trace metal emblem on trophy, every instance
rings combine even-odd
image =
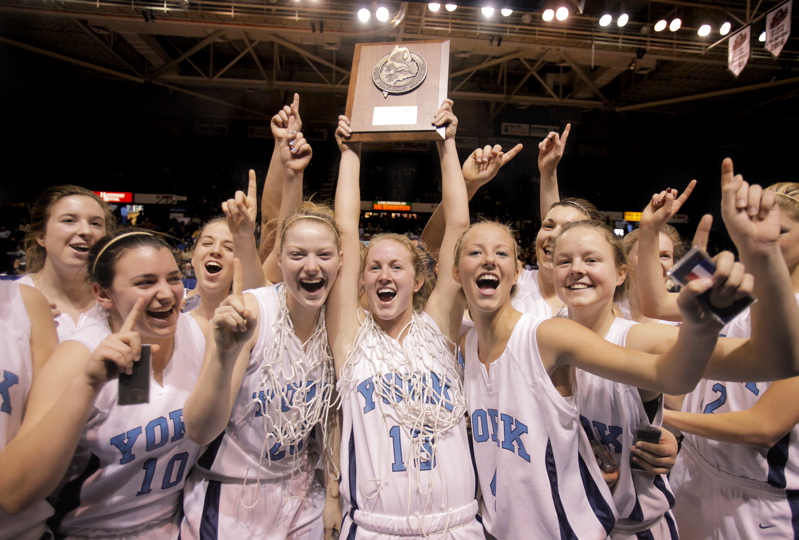
[[[447,96],[449,57],[449,41],[422,41],[410,43],[377,43],[356,45],[346,109],[346,114],[350,119],[353,132],[351,139],[355,141],[408,141],[441,140],[445,137],[443,128],[437,129],[432,124],[432,120],[441,103]]]

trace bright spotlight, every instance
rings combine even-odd
[[[766,40],[766,33],[764,30],[759,36],[758,41],[761,42],[765,42]]]
[[[433,12],[438,12],[441,6],[439,3],[429,3],[428,5],[428,9]]]
[[[660,20],[654,25],[654,30],[657,32],[663,31],[667,26],[667,21],[665,20]]]
[[[445,4],[445,8],[448,12],[452,12],[456,10],[457,9],[457,5],[456,4],[448,3],[449,4]]]
[[[709,35],[711,31],[711,28],[709,24],[705,24],[701,25],[697,32],[697,34],[701,37],[705,37]]]
[[[504,8],[500,10],[500,12],[502,16],[506,17],[510,16],[513,12],[513,10],[509,8]]]
[[[729,22],[725,22],[721,25],[720,29],[720,33],[722,36],[726,35],[730,32],[731,28],[731,23]]]
[[[676,32],[681,26],[681,19],[679,18],[674,18],[669,25],[669,30],[672,32]]]
[[[621,28],[622,27],[623,27],[628,23],[629,19],[629,15],[625,13],[622,13],[617,20],[617,26]]]
[[[381,22],[385,22],[388,21],[389,17],[389,12],[387,8],[385,7],[379,7],[376,12],[376,16],[377,20]]]
[[[599,20],[599,25],[602,27],[606,27],[611,23],[612,19],[612,15],[608,13],[605,13]]]
[[[371,17],[371,12],[366,8],[361,8],[358,12],[357,17],[358,15],[358,19],[362,22],[368,22]]]
[[[555,15],[555,13],[553,9],[549,8],[544,11],[542,15],[542,19],[547,22],[548,22],[552,21]]]
[[[556,18],[557,20],[562,21],[566,20],[569,16],[569,12],[568,8],[564,7],[559,7],[556,12]]]
[[[490,17],[492,16],[494,12],[494,8],[492,7],[486,6],[481,9],[482,14],[486,17]]]

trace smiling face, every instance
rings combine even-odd
[[[125,251],[114,265],[114,277],[112,287],[107,290],[95,284],[95,294],[102,306],[110,311],[112,320],[117,329],[131,312],[138,298],[144,298],[144,310],[134,329],[144,335],[159,338],[172,336],[176,332],[184,291],[181,275],[171,251],[165,247],[139,246]]]
[[[535,249],[539,270],[550,272],[553,271],[553,256],[552,251],[555,241],[565,224],[588,219],[586,215],[575,207],[566,205],[561,206],[554,206],[548,211],[543,221],[540,229],[537,235]]]
[[[200,293],[221,290],[227,293],[231,287],[233,276],[233,238],[225,221],[214,221],[205,226],[198,238],[192,257],[192,263],[197,280],[197,287]]]
[[[364,291],[372,313],[377,320],[393,321],[405,316],[409,319],[413,310],[413,296],[421,287],[424,279],[418,276],[412,260],[412,255],[406,246],[397,241],[389,239],[383,239],[369,246],[365,256],[363,279]]]
[[[334,230],[328,225],[317,219],[299,219],[284,232],[278,261],[289,296],[289,311],[296,307],[317,310],[324,304],[337,277],[341,264],[341,256]]]
[[[659,237],[659,259],[662,271],[662,275],[665,281],[667,271],[674,266],[674,253],[675,249],[674,244],[670,237],[665,232],[660,232]],[[638,263],[638,241],[630,249],[627,255],[628,263],[631,269],[637,269]]]
[[[454,271],[454,279],[461,284],[471,313],[475,315],[480,312],[493,312],[510,302],[511,292],[520,274],[521,268],[515,256],[515,241],[505,228],[492,223],[482,223],[472,227],[462,238],[458,250],[458,259]]]
[[[46,251],[47,255],[46,264],[51,264],[60,267],[80,267],[86,263],[88,252],[92,245],[106,234],[105,212],[99,203],[88,196],[73,195],[63,197],[53,204],[43,235],[37,241]]]
[[[586,307],[611,307],[616,289],[624,283],[626,276],[626,265],[618,266],[613,248],[600,230],[583,227],[574,227],[563,232],[556,241],[554,253],[554,283],[557,296],[568,306],[570,313]]]

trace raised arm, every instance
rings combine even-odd
[[[266,282],[256,246],[254,235],[257,216],[257,183],[255,172],[252,168],[249,172],[248,190],[246,195],[241,191],[236,192],[234,198],[222,203],[222,208],[227,220],[227,224],[233,238],[234,256],[241,261],[243,286],[245,290],[266,286]]]
[[[436,322],[443,333],[456,342],[463,316],[464,298],[459,292],[461,287],[453,278],[452,270],[454,262],[454,249],[458,238],[469,227],[469,212],[467,192],[459,163],[455,141],[457,126],[457,118],[452,110],[453,101],[445,99],[438,111],[433,123],[438,127],[446,126],[444,141],[437,142],[442,174],[442,205],[444,209],[445,231],[438,260],[439,264],[436,286],[428,300],[425,310]]]
[[[257,325],[257,302],[251,295],[243,296],[242,272],[239,259],[234,259],[233,293],[225,299],[216,311],[212,322],[213,336],[207,336],[204,360],[197,383],[184,404],[183,413],[187,436],[196,443],[202,445],[212,442],[225,428],[230,418],[234,402],[245,373],[251,351],[254,345]]]
[[[360,172],[361,144],[347,141],[352,132],[348,118],[340,115],[335,135],[341,154],[341,159],[335,198],[335,215],[340,234],[340,240],[343,257],[341,270],[328,298],[326,306],[326,323],[330,345],[334,358],[337,376],[340,376],[342,368],[353,343],[359,325],[358,318],[361,264],[359,231],[360,207]]]
[[[540,177],[539,203],[541,220],[546,215],[552,205],[560,200],[557,176],[557,167],[563,155],[572,124],[568,123],[561,135],[554,131],[549,133],[545,139],[539,143],[538,165]]]
[[[774,203],[775,193],[764,191],[758,186],[749,186],[740,175],[735,175],[732,160],[727,157],[722,164],[722,215],[730,236],[738,248],[741,260],[755,277],[754,295],[758,300],[751,308],[751,346],[756,355],[751,364],[739,365],[728,362],[710,363],[707,377],[722,380],[742,380],[746,372],[756,368],[757,379],[751,378],[746,380],[772,380],[796,375],[799,371],[799,307],[796,301],[789,271],[779,247],[780,233],[779,209]]]
[[[289,132],[293,134],[286,138],[280,152],[281,166],[283,170],[283,189],[280,210],[277,220],[278,231],[282,229],[282,224],[289,215],[301,205],[302,201],[304,171],[310,162],[312,155],[312,148],[304,138],[302,133],[292,129],[293,118],[289,118]],[[279,238],[264,265],[265,272],[270,283],[277,283],[283,281],[282,273],[277,262],[281,249]]]
[[[276,240],[277,220],[282,202],[283,182],[283,171],[280,158],[280,149],[290,134],[288,130],[288,120],[291,115],[295,118],[293,130],[300,131],[302,126],[299,110],[300,101],[299,94],[295,93],[291,105],[284,106],[272,119],[270,125],[275,144],[267,173],[262,195],[261,208],[261,236],[259,248],[260,259],[266,263],[267,258],[273,250]],[[270,276],[279,275],[279,269],[265,266],[264,271],[267,277],[271,281]],[[276,262],[270,262],[276,267]],[[298,206],[302,201],[297,201]]]
[[[140,359],[141,343],[139,335],[133,329],[143,309],[144,301],[139,299],[119,331],[109,336],[93,352],[81,343],[68,340],[58,346],[34,380],[26,405],[25,415],[18,433],[0,454],[0,509],[11,514],[19,513],[33,503],[44,498],[54,491],[65,475],[86,424],[96,397],[106,382],[121,372],[130,373],[134,362]]]
[[[483,148],[478,148],[473,151],[464,163],[461,170],[462,176],[466,184],[467,198],[470,201],[481,186],[485,185],[497,175],[499,169],[515,157],[523,149],[523,145],[518,144],[505,154],[500,145],[487,145]],[[445,228],[444,207],[445,203],[443,200],[430,217],[422,234],[422,239],[425,243],[428,252],[434,259],[439,260],[439,254],[444,235]]]
[[[680,321],[681,317],[677,302],[677,295],[670,293],[666,290],[660,259],[659,243],[661,230],[676,213],[680,210],[691,194],[696,184],[696,180],[692,180],[682,194],[671,188],[654,195],[642,214],[638,247],[638,266],[636,270],[636,278],[643,314],[651,318],[675,321]]]

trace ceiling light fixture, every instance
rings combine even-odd
[[[371,17],[371,15],[370,11],[366,8],[361,8],[358,12],[357,14],[358,18],[361,22],[368,22]]]
[[[494,12],[494,8],[489,6],[486,6],[481,9],[482,14],[486,17],[490,17],[492,16]]]
[[[457,9],[457,5],[456,4],[448,3],[449,4],[445,4],[445,8],[448,12],[452,12],[456,10]]]
[[[510,16],[513,12],[513,10],[509,8],[504,8],[500,10],[500,12],[502,16],[506,17]]]
[[[766,33],[764,30],[759,36],[758,41],[761,42],[765,42],[766,40]]]
[[[660,19],[654,26],[654,30],[657,32],[660,32],[664,30],[667,26],[668,22],[664,19]]]
[[[680,29],[682,23],[681,19],[677,17],[677,18],[673,19],[669,25],[669,29],[671,32],[675,32]]]
[[[708,36],[711,32],[711,26],[708,24],[705,24],[701,25],[697,32],[697,33],[700,37],[704,37]]]
[[[555,16],[555,13],[553,9],[549,8],[544,10],[542,14],[542,18],[545,22],[549,22],[553,20]]]
[[[569,16],[569,10],[566,6],[562,6],[557,9],[556,14],[555,16],[558,21],[562,21],[566,20]]]
[[[429,3],[428,5],[428,9],[433,12],[438,12],[441,6],[439,3]]]
[[[609,26],[612,21],[612,15],[608,13],[605,13],[599,20],[599,26],[604,27],[605,27]]]
[[[720,35],[724,36],[728,34],[730,32],[731,28],[731,23],[727,21],[722,24],[719,31]]]
[[[617,26],[621,28],[622,27],[623,27],[628,23],[629,19],[629,15],[625,13],[622,13],[617,20]]]
[[[375,15],[378,21],[383,22],[389,21],[388,20],[390,15],[388,9],[385,7],[381,6],[376,10],[376,14]]]

